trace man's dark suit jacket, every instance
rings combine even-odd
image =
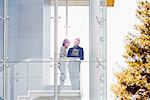
[[[68,52],[68,55],[66,56],[71,57],[77,57],[81,59],[79,60],[84,60],[84,52],[83,48],[78,46],[73,46],[75,47],[70,48]]]

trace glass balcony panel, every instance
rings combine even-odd
[[[80,90],[80,64],[81,62],[79,58],[65,58],[63,59],[64,58],[60,59],[60,64],[59,69],[60,73],[59,75],[60,89],[63,90],[67,90],[65,89],[70,90]]]
[[[73,58],[68,58],[66,59],[62,59],[58,62],[48,61],[37,61],[26,59],[28,60],[23,61],[19,61],[9,62],[8,73],[8,78],[7,76],[8,82],[8,100],[22,100],[23,98],[27,98],[24,100],[27,100],[31,97],[28,97],[30,93],[30,95],[35,95],[39,98],[44,96],[42,95],[46,95],[49,97],[53,97],[54,95],[54,63],[60,63],[60,66],[58,68],[58,83],[59,97],[64,97],[62,96],[73,94],[72,96],[76,96],[76,97],[81,95],[81,89],[80,87],[84,85],[81,85],[80,76],[81,75],[80,68],[81,61],[79,59]],[[61,87],[60,82],[61,77],[61,72],[60,67],[63,68],[61,66],[66,67],[64,71],[66,73],[66,77],[64,85],[64,87]],[[52,95],[47,95],[50,93]]]
[[[51,70],[50,72],[51,67],[53,67],[52,63],[48,61],[32,61],[28,63],[28,90],[32,90],[30,91],[35,90],[33,91],[37,90],[35,91],[48,90],[52,90],[52,86],[50,85],[51,81],[50,78],[51,80]]]
[[[7,94],[8,96],[8,100],[20,100],[18,99],[25,95],[27,96],[28,94],[28,70],[27,63],[24,61],[20,62],[19,60],[18,62],[16,61],[14,62],[10,62],[8,63],[9,67],[8,68],[8,75],[7,79],[8,81],[7,80],[8,84],[8,94]]]

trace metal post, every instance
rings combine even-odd
[[[58,5],[57,4],[58,0],[54,0],[54,62],[55,60],[54,64],[55,62],[54,67],[54,100],[58,100],[58,80],[57,73],[58,59]]]
[[[66,0],[66,28],[65,26],[66,30],[66,37],[68,37],[68,27],[69,29],[68,22],[68,0]]]
[[[4,66],[3,71],[4,69],[3,74],[3,94],[4,100],[8,100],[7,97],[7,83],[8,85],[7,80],[7,74],[8,76],[7,71],[7,67],[6,63],[8,59],[7,60],[7,56],[8,52],[7,54],[8,44],[8,30],[7,26],[8,28],[7,24],[7,20],[8,16],[7,18],[8,12],[8,0],[4,0],[3,5],[4,5],[3,14],[3,32],[4,30],[3,37],[3,57],[4,63],[3,68]]]

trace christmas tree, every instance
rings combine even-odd
[[[115,75],[117,79],[118,82],[117,83],[113,85],[112,89],[114,93],[116,98],[120,100],[150,100],[150,1],[146,0],[147,1],[142,1],[138,2],[138,7],[136,13],[136,15],[140,22],[136,26],[135,24],[135,29],[137,30],[134,34],[129,33],[126,37],[126,40],[125,51],[123,55],[128,66],[123,70],[120,72],[115,73]]]

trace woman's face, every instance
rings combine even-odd
[[[66,44],[65,42],[65,47],[68,48],[70,44],[68,41]]]

